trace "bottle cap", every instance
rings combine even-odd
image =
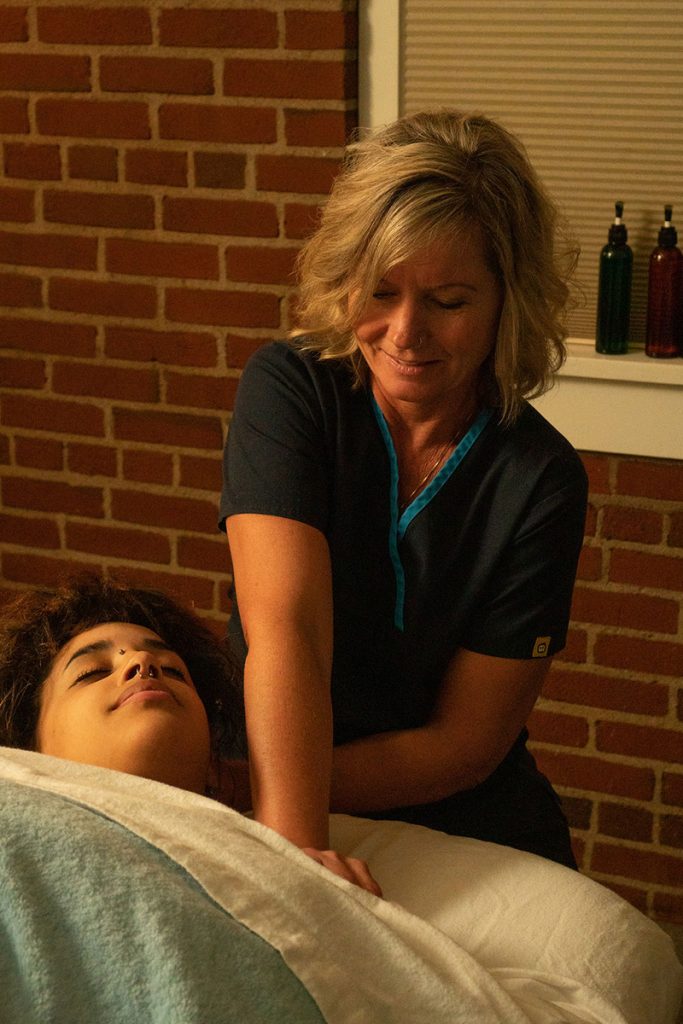
[[[609,230],[608,237],[608,243],[618,245],[627,243],[628,234],[626,226],[621,220],[624,206],[623,202],[617,201],[615,204],[615,219]]]
[[[664,225],[659,229],[658,242],[659,247],[664,248],[672,248],[676,246],[678,238],[676,229],[671,222],[672,214],[672,206],[668,205],[665,208]]]

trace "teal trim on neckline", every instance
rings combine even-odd
[[[475,443],[492,416],[494,410],[486,409],[481,411],[467,432],[457,445],[442,468],[424,490],[420,492],[399,517],[399,480],[398,463],[392,437],[386,420],[375,398],[371,396],[373,411],[386,447],[390,465],[390,528],[388,541],[390,558],[394,569],[396,588],[394,619],[394,626],[402,632],[404,627],[405,592],[406,588],[405,573],[399,551],[399,545],[412,521],[440,491]]]
[[[371,396],[373,410],[385,443],[390,463],[390,511],[389,552],[395,575],[396,590],[394,620],[394,625],[402,632],[404,628],[405,574],[398,549],[398,464],[392,438],[384,416],[375,398]]]

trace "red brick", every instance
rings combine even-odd
[[[275,142],[277,137],[276,111],[270,108],[265,108],[183,103],[163,103],[159,110],[159,132],[162,139],[201,141],[219,143],[246,143],[265,144]]]
[[[352,111],[313,110],[285,110],[285,136],[288,145],[308,147],[344,147],[357,120]]]
[[[597,749],[605,752],[630,755],[639,758],[683,764],[683,731],[612,721],[599,721],[597,725],[596,740]]]
[[[13,388],[40,389],[44,388],[46,381],[46,370],[44,361],[37,359],[26,359],[7,356],[8,357],[0,357],[0,388]]]
[[[180,454],[180,486],[212,491],[216,493],[220,492],[222,484],[222,460],[218,455],[212,458]]]
[[[560,714],[536,707],[531,714],[528,725],[531,740],[535,742],[545,742],[560,746],[579,747],[585,747],[588,741],[588,724],[586,720],[575,715]]]
[[[228,334],[226,338],[226,362],[229,367],[240,369],[244,367],[249,357],[270,339],[263,337],[246,337],[232,334]]]
[[[0,318],[0,348],[42,352],[56,354],[65,354],[84,357],[94,355],[96,342],[96,329],[92,326],[60,322],[55,319],[43,320]]]
[[[169,404],[185,406],[196,408],[206,408],[228,410],[233,407],[238,381],[233,377],[210,377],[205,375],[171,372],[167,372],[165,376],[166,386],[166,400]]]
[[[18,6],[8,6],[2,5],[0,8],[0,42],[24,42],[28,40],[27,8]]]
[[[617,468],[617,488],[619,494],[641,496],[673,501],[683,501],[683,461],[671,462],[660,460],[624,460],[619,461]]]
[[[181,530],[185,532],[213,533],[216,529],[217,514],[214,502],[182,497],[175,497],[168,495],[151,500],[149,494],[145,490],[113,489],[111,494],[112,503],[111,519],[145,525],[160,529],[168,528]]]
[[[115,273],[137,275],[148,277],[168,277],[190,279],[218,280],[219,274],[218,251],[216,246],[185,243],[154,241],[143,241],[121,238],[111,238],[106,241],[106,269]]]
[[[101,363],[69,361],[71,362],[55,362],[53,369],[53,389],[55,393],[96,397],[123,399],[130,401],[153,403],[159,401],[159,384],[157,372],[151,369],[113,367],[109,364]]]
[[[185,232],[240,236],[267,237],[275,238],[278,234],[277,208],[271,203],[242,200],[231,200],[188,198],[173,198],[165,197],[163,204],[163,225],[166,230]]]
[[[118,155],[116,149],[106,146],[75,145],[68,148],[68,169],[70,178],[89,180],[116,181],[118,177]]]
[[[182,187],[187,186],[187,154],[182,151],[171,151],[151,149],[127,150],[125,157],[125,168],[126,180],[133,182],[147,184],[157,184]]]
[[[243,327],[280,327],[279,298],[271,293],[211,291],[206,289],[179,289],[169,288],[166,292],[166,316],[170,321]]]
[[[683,807],[683,774],[664,771],[662,778],[662,802],[665,804]]]
[[[619,838],[643,842],[652,842],[654,819],[652,813],[641,808],[627,805],[606,802],[599,804],[598,815],[598,830],[601,834]]]
[[[15,273],[0,273],[0,306],[29,307],[37,308],[42,306],[42,280],[38,277]]]
[[[354,12],[332,11],[294,11],[285,11],[285,31],[286,47],[292,49],[341,49],[356,48],[358,44],[358,17]]]
[[[609,577],[611,581],[662,589],[683,591],[683,558],[654,554],[628,549],[614,549],[611,554]]]
[[[676,677],[683,675],[683,645],[646,639],[623,635],[603,634],[597,637],[594,652],[594,660],[598,664],[658,675],[672,675]]]
[[[169,485],[173,483],[173,459],[171,455],[154,451],[132,449],[123,451],[123,475],[126,480],[137,482],[145,482]]]
[[[118,527],[108,524],[106,526],[69,522],[66,525],[66,544],[69,549],[105,556],[125,559],[129,561],[168,564],[170,560],[170,544],[168,538],[155,531],[139,530]]]
[[[233,59],[227,58],[223,78],[223,87],[225,96],[309,99],[346,100],[355,96],[357,67],[353,62],[332,61]]]
[[[67,464],[70,472],[90,476],[98,476],[117,477],[117,458],[116,449],[108,446],[70,442],[67,446]]]
[[[655,919],[679,924],[683,924],[683,895],[678,895],[674,893],[661,892],[655,891],[653,895],[653,901],[652,908],[654,912]]]
[[[40,98],[36,104],[36,116],[38,129],[41,134],[51,136],[134,139],[146,139],[151,137],[148,105],[139,101],[80,99],[60,99]]]
[[[577,579],[594,581],[600,579],[602,575],[603,553],[601,548],[592,546],[584,545],[580,554],[577,572]]]
[[[89,91],[91,87],[90,76],[90,60],[85,57],[54,54],[6,53],[0,55],[0,89],[18,91]]]
[[[59,531],[55,522],[51,519],[33,516],[22,516],[0,513],[0,543],[20,546],[50,549],[58,549],[60,545]]]
[[[96,268],[97,252],[97,243],[95,239],[72,235],[0,232],[0,261],[17,265],[30,265],[34,266],[90,270]]]
[[[610,468],[611,460],[609,456],[605,456],[582,452],[580,455],[589,479],[589,490],[591,494],[595,493],[604,494],[610,493]]]
[[[311,204],[303,203],[286,203],[284,207],[284,225],[286,237],[294,239],[303,239],[309,236],[315,230],[319,223],[321,209],[319,204]]]
[[[142,93],[153,93],[195,95],[211,95],[215,92],[213,80],[213,66],[211,61],[203,59],[128,56],[122,57],[104,57],[100,58],[100,84],[103,91]]]
[[[231,570],[227,541],[218,539],[214,540],[198,537],[180,537],[178,541],[178,564],[185,567],[213,572],[224,573]]]
[[[62,190],[58,191],[46,190],[43,199],[44,216],[47,221],[71,224],[110,227],[150,229],[154,227],[154,198],[149,195],[118,194]]]
[[[4,147],[4,161],[6,177],[23,178],[41,180],[59,180],[61,176],[61,159],[59,146],[49,144],[14,143],[7,142]]]
[[[617,539],[636,542],[657,544],[661,541],[663,532],[663,518],[661,513],[637,507],[606,506],[603,511],[602,528],[602,535],[608,539]]]
[[[681,862],[680,857],[647,850],[635,849],[620,845],[597,842],[594,846],[591,864],[592,871],[635,880],[673,886],[681,883]]]
[[[662,845],[683,848],[683,815],[663,815],[660,820],[660,841]]]
[[[244,282],[294,285],[294,265],[299,250],[295,248],[271,248],[264,246],[228,246],[225,253],[226,271],[229,280]]]
[[[0,134],[28,134],[30,127],[28,112],[28,100],[17,97],[0,97]]]
[[[48,512],[53,515],[63,513],[69,515],[104,518],[103,492],[101,488],[90,486],[77,486],[59,481],[27,478],[24,474],[21,478],[15,477],[6,477],[2,482],[2,496],[5,505],[15,508]]]
[[[157,311],[155,290],[151,286],[107,281],[80,280],[63,278],[53,278],[49,285],[49,305],[53,309],[121,317],[153,318]]]
[[[27,189],[7,187],[9,188],[0,188],[0,221],[7,221],[25,223],[30,223],[34,218],[34,191]]]
[[[45,556],[38,556],[5,552],[2,557],[2,568],[3,574],[6,579],[32,585],[53,588],[63,582],[66,576],[74,574],[87,568],[96,571],[101,571],[102,566],[91,562],[86,564],[73,558],[49,558]]]
[[[2,399],[2,421],[4,425],[31,429],[82,435],[102,436],[104,432],[104,423],[102,410],[88,403],[61,400],[23,395],[5,395]]]
[[[577,628],[570,628],[568,631],[566,645],[564,649],[555,656],[562,661],[577,662],[585,662],[587,657],[587,635],[585,631]]]
[[[150,14],[143,5],[135,6],[71,6],[66,5],[52,8],[38,7],[38,37],[42,42],[57,43],[82,43],[98,45],[122,45],[147,44],[152,42]]]
[[[196,47],[209,47],[215,49],[276,48],[278,37],[277,16],[276,11],[239,9],[213,10],[165,9],[160,12],[159,21],[160,43],[165,46]]]
[[[257,175],[257,188],[264,190],[299,193],[327,194],[340,167],[339,160],[323,157],[262,155],[256,157]]]
[[[222,423],[219,417],[164,412],[152,410],[138,410],[123,408],[114,408],[114,423],[115,437],[118,439],[186,448],[196,448],[208,450],[219,450],[222,446]]]
[[[37,469],[62,470],[64,463],[64,445],[62,441],[54,441],[43,437],[39,438],[15,436],[15,464]]]
[[[653,799],[655,778],[653,770],[647,767],[635,766],[594,757],[534,747],[534,755],[540,767],[553,783],[565,787],[631,798],[636,800],[647,801]]]
[[[593,807],[593,803],[590,799],[576,797],[562,796],[561,802],[563,810],[572,829],[588,830],[591,825]]]
[[[166,365],[178,365],[204,367],[215,367],[217,360],[217,344],[214,334],[176,331],[155,331],[113,326],[107,326],[105,330],[105,353],[106,357],[145,362],[156,362]]]
[[[658,597],[639,594],[617,592],[587,587],[577,586],[574,591],[571,615],[572,620],[588,623],[600,624],[676,634],[678,630],[678,622],[679,610],[677,601]]]
[[[642,682],[626,677],[612,677],[585,671],[574,671],[564,668],[555,661],[543,686],[544,697],[556,701],[564,701],[574,704],[649,715],[665,716],[669,705],[669,686],[655,681]]]
[[[158,589],[170,594],[182,604],[194,609],[211,609],[213,605],[214,582],[205,578],[192,576],[187,573],[179,573],[144,570],[137,566],[129,568],[122,566],[117,566],[115,575],[117,579],[125,581],[134,586],[140,586]]]
[[[195,184],[199,187],[229,189],[243,189],[245,185],[246,157],[243,153],[203,152],[194,153]]]
[[[667,542],[669,546],[683,548],[683,512],[676,512],[671,515],[671,524]]]
[[[597,509],[590,502],[587,507],[584,531],[586,537],[594,538],[596,536],[597,528]]]

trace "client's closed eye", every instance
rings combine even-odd
[[[110,674],[112,670],[111,667],[104,667],[103,666],[83,670],[73,681],[69,686],[73,686],[80,682],[87,681],[92,681],[96,676],[103,678]]]

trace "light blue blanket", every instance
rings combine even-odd
[[[320,1024],[323,1018],[305,988],[284,963],[280,954],[214,902],[190,875],[157,848],[108,818],[59,796],[4,780],[0,785],[0,871],[2,894],[0,901],[0,1018],[7,1024],[82,1024],[188,1024],[192,1022],[250,1024]]]

